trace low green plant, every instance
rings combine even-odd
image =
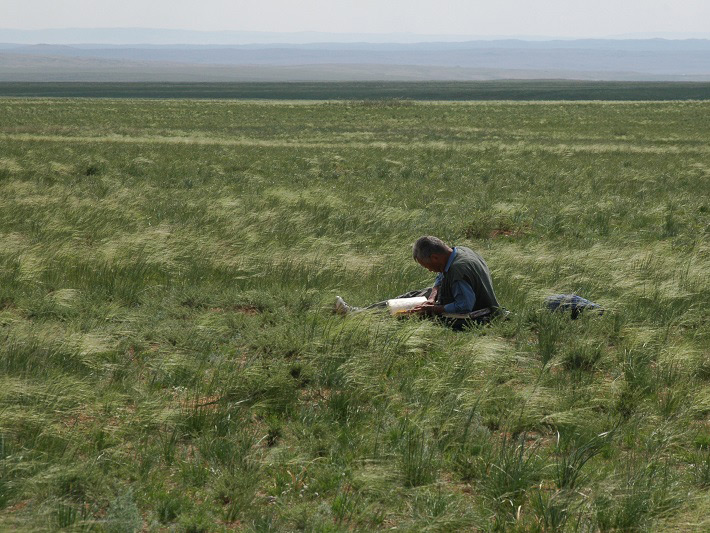
[[[702,446],[699,450],[694,450],[690,455],[688,459],[690,472],[695,483],[700,487],[705,488],[710,487],[710,447],[706,446]]]
[[[534,516],[533,526],[530,529],[542,532],[563,532],[570,518],[576,510],[575,496],[572,492],[563,490],[545,490],[539,488],[531,492],[530,497],[530,506]]]
[[[559,490],[577,490],[579,484],[583,483],[586,477],[583,473],[584,466],[601,453],[610,444],[614,431],[612,430],[600,434],[587,437],[577,434],[560,438],[559,432],[555,454],[557,458],[555,465],[555,484]]]
[[[135,502],[132,489],[128,488],[118,493],[114,500],[110,504],[106,513],[105,522],[105,530],[111,533],[132,533],[142,528],[143,524],[143,520],[139,510]]]
[[[543,471],[543,464],[540,457],[536,453],[538,445],[527,443],[525,433],[516,438],[506,435],[495,445],[489,449],[487,454],[479,464],[480,468],[477,478],[477,483],[494,508],[503,515],[498,518],[504,522],[503,516],[514,516],[518,508],[527,497],[528,493],[541,478]]]
[[[424,431],[411,422],[406,422],[400,437],[400,468],[404,486],[409,487],[415,487],[433,482],[436,478],[438,470],[439,460],[437,447],[431,437]]]

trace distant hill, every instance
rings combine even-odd
[[[44,43],[69,44],[76,43],[127,44],[139,43],[157,45],[191,44],[222,45],[282,43],[296,44],[332,42],[350,43],[354,42],[409,43],[440,41],[457,42],[480,39],[490,40],[511,38],[511,36],[434,35],[407,33],[334,33],[309,31],[295,32],[223,31],[204,31],[150,28],[55,28],[35,30],[0,29],[0,42],[9,42],[29,44]],[[513,38],[529,40],[548,40],[552,37],[517,36]],[[702,37],[710,38],[710,34]]]
[[[128,44],[172,45],[179,44],[208,45],[225,45],[285,43],[290,44],[325,43],[408,43],[521,40],[530,42],[541,41],[552,41],[571,42],[575,39],[561,39],[555,36],[513,35],[451,35],[419,34],[402,32],[396,33],[334,33],[309,31],[293,32],[223,31],[204,31],[151,28],[110,28],[55,28],[34,30],[0,29],[0,42],[29,44],[46,43],[63,44],[86,43],[123,45]],[[703,33],[659,33],[654,35],[634,33],[616,36],[606,36],[596,41],[613,40],[651,40],[655,38],[679,40],[702,39],[710,39],[710,31]]]
[[[332,43],[213,45],[179,44],[168,45],[90,44],[0,44],[0,81],[349,81],[376,80],[391,81],[517,79],[557,79],[643,81],[710,81],[710,40],[694,39],[676,41],[660,39],[602,40],[598,39],[537,41],[506,39],[457,42],[384,43]]]

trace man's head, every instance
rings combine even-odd
[[[413,250],[413,258],[423,267],[433,272],[443,272],[448,261],[449,257],[453,250],[441,240],[436,237],[430,236],[425,236],[420,238],[414,243]]]

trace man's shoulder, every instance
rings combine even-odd
[[[476,252],[469,248],[464,246],[456,246],[456,249],[461,252],[464,253],[468,253],[477,254]]]
[[[474,251],[466,247],[457,247],[457,255],[450,268],[452,278],[462,278],[468,276],[480,277],[486,275],[488,268],[481,255]]]
[[[454,260],[458,259],[462,262],[478,262],[482,261],[482,257],[478,253],[474,251],[469,248],[461,246],[457,246],[457,256]]]

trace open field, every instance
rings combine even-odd
[[[457,82],[453,81],[435,82],[280,82],[208,83],[108,83],[0,82],[0,97],[79,97],[102,98],[176,98],[209,99],[351,100],[408,99],[415,100],[587,100],[617,100],[630,101],[653,100],[710,100],[710,82],[623,82],[556,80],[508,80],[497,81]]]
[[[206,531],[707,531],[710,527],[710,320],[710,102],[579,103],[249,102],[234,100],[0,99],[0,530]],[[513,314],[510,320],[459,334],[427,321],[395,320],[381,315],[333,316],[329,311],[336,293],[359,305],[426,285],[433,277],[412,261],[410,245],[424,233],[481,251],[491,268],[498,297]],[[573,291],[604,305],[610,312],[573,321],[539,309],[546,294]]]

